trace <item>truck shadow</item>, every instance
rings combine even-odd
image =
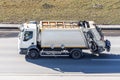
[[[101,56],[95,56],[85,53],[85,57],[82,59],[76,60],[66,57],[50,57],[40,58],[36,60],[27,59],[26,57],[26,61],[40,66],[52,69],[56,71],[63,72],[61,73],[68,72],[75,72],[80,73],[78,72],[83,73],[90,73],[88,74],[93,73],[120,73],[120,55],[108,54],[105,53],[100,55]]]

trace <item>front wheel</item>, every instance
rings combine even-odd
[[[39,58],[39,54],[37,50],[30,50],[28,53],[28,58],[32,59],[36,59]]]
[[[83,55],[82,50],[78,49],[73,49],[72,51],[71,49],[70,56],[74,59],[78,59],[83,57]]]
[[[98,52],[98,48],[96,44],[97,43],[91,42],[90,49],[91,52],[94,53]]]

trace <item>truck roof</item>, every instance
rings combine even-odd
[[[83,27],[83,25],[82,21],[78,21],[74,20],[75,21],[71,20],[73,21],[69,20],[48,20],[50,21],[46,20],[40,21],[40,22],[39,26],[40,24],[40,29],[63,29],[61,28],[66,29],[78,29],[82,27]],[[94,28],[94,24],[93,26],[94,22],[92,21],[88,21],[88,25],[91,26],[88,28]],[[86,22],[87,22],[87,21],[86,20]]]
[[[70,20],[42,20],[44,21],[40,21],[40,23],[38,25],[40,29],[79,29],[83,27],[86,28],[95,28],[94,24],[96,24],[92,21],[84,21]],[[28,28],[36,29],[37,27],[37,22],[35,21],[31,21],[28,23],[24,23],[23,25],[25,26],[23,27],[27,29]]]

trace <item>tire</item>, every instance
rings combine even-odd
[[[98,50],[98,49],[97,45],[93,42],[91,42],[90,50],[92,53],[96,53]]]
[[[38,59],[39,58],[39,54],[37,50],[30,50],[28,53],[28,58],[33,59]]]
[[[70,56],[74,59],[79,59],[83,57],[83,55],[82,50],[78,49],[73,49],[72,51],[71,49]]]

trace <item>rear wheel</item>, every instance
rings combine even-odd
[[[30,50],[28,53],[28,57],[31,59],[35,59],[39,58],[39,54],[37,50]]]
[[[83,57],[83,55],[82,50],[78,49],[73,49],[72,51],[71,49],[70,56],[74,59],[78,59]]]
[[[98,48],[96,44],[97,43],[91,42],[90,49],[91,52],[94,53],[98,52]]]

